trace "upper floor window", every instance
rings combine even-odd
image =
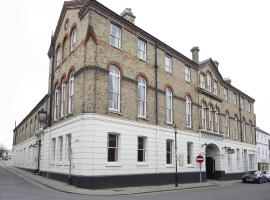
[[[230,124],[229,120],[230,122],[229,114],[230,113],[226,112],[225,117],[225,123],[226,133],[229,138],[230,135]]]
[[[200,87],[204,89],[205,89],[205,76],[202,74],[200,74]]]
[[[138,58],[142,60],[146,61],[146,42],[140,39],[138,41]]]
[[[165,71],[170,72],[168,73],[172,73],[172,57],[168,55],[165,55]]]
[[[237,98],[235,93],[233,93],[233,104],[236,105],[237,105]]]
[[[207,108],[205,103],[203,103],[202,107],[200,113],[201,111],[201,125],[202,129],[206,130],[207,128],[206,118],[207,112]]]
[[[108,135],[108,142],[107,146],[108,150],[108,162],[118,162],[119,155],[118,157],[119,151],[119,135],[117,134],[111,133],[109,134]]]
[[[140,162],[145,162],[146,160],[146,139],[147,141],[146,137],[138,137],[138,154],[137,161]]]
[[[235,126],[235,133],[236,139],[239,139],[238,124],[238,119],[236,115],[235,117],[235,124],[234,122]]]
[[[63,79],[61,86],[61,97],[60,112],[60,117],[63,117],[65,113],[64,114],[66,102],[66,85]]]
[[[62,50],[62,55],[63,59],[67,57],[68,53],[68,49],[67,45],[68,47],[67,42],[68,40],[66,36],[63,41]]]
[[[215,80],[213,86],[213,91],[215,95],[218,95],[218,84]]]
[[[213,115],[213,108],[214,107],[210,106],[209,111],[209,130],[213,132],[214,128],[213,126],[214,122]]]
[[[142,117],[146,117],[146,83],[145,79],[141,76],[139,76],[138,79],[138,91],[137,98],[138,112],[138,116]]]
[[[186,96],[186,126],[191,128],[192,126],[192,104],[191,100],[189,96]]]
[[[108,89],[109,95],[109,109],[112,110],[116,111],[120,111],[120,72],[118,68],[116,66],[112,65],[109,68],[109,91]]]
[[[69,79],[69,88],[68,103],[68,111],[69,115],[71,113],[73,113],[74,107],[74,72],[73,70],[70,74]]]
[[[61,50],[60,46],[58,46],[56,52],[56,66],[59,66],[61,62]]]
[[[166,122],[169,123],[173,123],[173,119],[172,104],[172,91],[168,88],[166,88],[166,95],[165,102],[166,118]]]
[[[242,125],[243,139],[245,142],[246,140],[246,123],[245,118],[243,118]]]
[[[224,88],[224,97],[227,102],[228,100],[228,89],[226,88]]]
[[[76,28],[73,28],[71,34],[71,38],[70,43],[71,41],[70,46],[70,50],[71,52],[74,51],[75,48],[77,43],[77,32]]]
[[[120,49],[121,47],[121,28],[113,24],[111,24],[110,27],[110,42],[111,46],[115,47]]]
[[[54,119],[55,121],[58,117],[59,107],[59,90],[56,86],[54,98]]]
[[[251,104],[252,103],[248,102],[248,112],[251,112]]]
[[[185,66],[185,70],[184,75],[185,81],[190,82],[191,82],[191,68],[187,66]]]
[[[219,116],[219,112],[218,108],[216,108],[215,115],[215,124],[216,132],[219,133],[220,131],[220,123]]]
[[[249,124],[250,126],[250,143],[253,143],[253,130],[252,123],[251,120]]]
[[[240,98],[240,101],[241,109],[244,109],[244,100],[241,96]]]
[[[210,73],[207,73],[207,87],[208,91],[212,92],[212,77]]]

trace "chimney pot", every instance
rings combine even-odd
[[[214,63],[217,68],[219,67],[219,63],[216,59],[214,62]]]
[[[198,63],[199,61],[199,52],[200,50],[198,46],[196,46],[191,49],[192,55],[192,60]]]
[[[225,81],[231,85],[232,81],[229,77],[228,77],[224,79]]]
[[[136,17],[133,13],[131,8],[126,8],[121,14],[122,17],[134,24],[135,22]]]

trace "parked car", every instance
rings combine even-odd
[[[242,176],[242,182],[245,183],[249,182],[256,183],[265,183],[267,182],[267,178],[266,177],[262,171],[248,171],[247,173]]]
[[[264,175],[267,179],[267,181],[270,181],[270,171],[266,171],[265,170]]]

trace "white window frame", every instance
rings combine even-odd
[[[253,132],[252,123],[251,122],[249,123],[250,127],[250,143],[253,143]]]
[[[60,112],[60,116],[61,118],[64,117],[65,113],[66,94],[66,85],[64,81],[62,81],[61,88],[61,97]]]
[[[110,24],[110,45],[116,48],[121,49],[121,43],[122,31],[120,27],[113,24]],[[114,34],[113,30],[115,27],[116,32]]]
[[[228,101],[228,89],[226,88],[224,88],[224,97],[225,101]]]
[[[56,50],[56,67],[58,67],[61,63],[61,48],[59,45]]]
[[[214,130],[214,119],[213,112],[213,108],[211,105],[209,108],[208,114],[209,112],[209,130],[213,132]]]
[[[212,92],[212,77],[210,73],[207,73],[207,90],[210,92]]]
[[[173,140],[169,139],[167,139],[166,142],[166,164],[168,165],[172,165],[173,163]]]
[[[75,50],[77,42],[77,29],[74,27],[72,30],[71,34],[70,45],[70,52],[73,52]]]
[[[192,102],[190,97],[188,96],[186,96],[185,111],[186,109],[186,125],[188,128],[192,128]]]
[[[207,130],[207,116],[206,118],[207,114],[207,108],[205,103],[202,104],[201,113],[201,122],[202,128],[203,130]]]
[[[58,142],[59,154],[59,161],[63,161],[63,136],[59,136],[58,138]]]
[[[215,127],[216,125],[215,129],[216,127],[216,132],[219,133],[220,131],[220,124],[219,113],[218,108],[216,108],[215,115]]]
[[[53,162],[54,161],[56,160],[56,138],[52,138],[51,143],[52,147],[51,148],[51,156],[52,154],[51,158]]]
[[[57,87],[56,85],[54,96],[54,120],[57,120],[59,115],[58,116],[59,110],[59,93],[60,93],[58,88]]]
[[[228,112],[226,112],[225,115],[225,125],[227,137],[231,136],[230,135],[230,117]]]
[[[74,71],[72,71],[69,76],[69,86],[68,101],[68,113],[70,114],[74,112],[74,88],[75,82],[74,84],[75,80],[74,75]]]
[[[111,65],[109,68],[109,83],[108,90],[109,96],[108,101],[109,99],[108,106],[109,110],[112,111],[120,112],[120,103],[121,85],[121,76],[120,71],[118,67],[114,65]],[[113,101],[117,100],[117,102],[115,102]],[[117,84],[118,85],[113,85],[115,84]],[[112,90],[109,89],[112,88]],[[109,98],[113,97],[112,98],[112,99]],[[112,83],[111,81],[112,79]],[[111,83],[112,85],[110,85]],[[116,99],[115,98],[116,95]]]
[[[218,85],[217,81],[214,81],[213,86],[213,93],[216,95],[218,95]]]
[[[243,140],[246,141],[246,124],[245,119],[243,119],[242,124]]]
[[[119,141],[120,135],[117,133],[108,133],[107,142],[107,162],[110,163],[118,163],[119,161]],[[110,135],[112,135],[116,137],[116,142],[115,140],[116,146],[111,146],[110,148],[109,144],[110,145],[109,143]],[[109,157],[109,149],[114,149],[114,154],[115,160],[110,160]]]
[[[184,73],[184,77],[185,81],[189,82],[190,84],[191,80],[191,68],[190,67],[185,65]]]
[[[235,125],[235,133],[236,139],[239,139],[239,135],[238,124],[238,118],[239,117],[235,116],[235,123],[234,121]]]
[[[193,165],[193,145],[194,147],[193,143],[194,142],[187,142],[187,165]]]
[[[173,102],[173,94],[170,88],[166,88],[165,93],[166,91],[165,98],[165,105],[166,121],[167,123],[172,124],[173,122],[173,104],[172,106]]]
[[[165,71],[171,73],[173,72],[172,67],[172,57],[166,54],[165,57],[165,62],[164,60],[165,65],[164,63],[165,67]]]
[[[142,40],[143,39],[138,39],[138,58],[141,60],[146,61],[147,59],[147,45],[146,41]]]
[[[143,163],[147,162],[147,137],[143,136],[138,136],[137,141],[137,162],[139,163]],[[142,153],[142,160],[139,160],[139,155],[141,151]],[[142,148],[140,147],[139,142],[140,139],[142,139]]]
[[[66,137],[66,161],[70,161],[72,151],[71,147],[72,135],[71,134],[67,134]]]
[[[201,74],[200,75],[200,86],[203,90],[204,89],[206,88],[205,75]]]
[[[141,117],[146,118],[146,109],[147,103],[146,105],[147,101],[147,87],[145,78],[141,76],[138,77],[137,98],[137,105],[138,117]],[[143,94],[145,95],[140,95]]]

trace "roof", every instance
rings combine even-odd
[[[267,132],[263,130],[258,127],[256,127],[256,131],[257,131],[261,132],[270,136],[270,133]]]

